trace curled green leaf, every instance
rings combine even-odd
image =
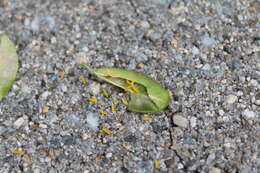
[[[131,93],[131,99],[128,105],[128,110],[143,113],[153,113],[158,112],[162,110],[168,106],[170,99],[168,91],[157,82],[154,80],[138,72],[117,68],[107,68],[93,69],[86,65],[82,64],[85,67],[92,73],[102,79],[127,91]]]
[[[15,46],[6,34],[0,34],[0,100],[6,95],[11,87],[12,84],[16,77],[17,72],[18,68],[18,57],[16,53],[16,49]]]

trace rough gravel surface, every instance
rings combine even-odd
[[[16,44],[19,57],[19,74],[7,97],[0,101],[0,173],[24,172],[29,173],[71,173],[80,172],[84,173],[105,172],[111,173],[190,172],[220,173],[225,172],[258,173],[260,169],[259,143],[260,139],[260,95],[259,91],[260,73],[260,3],[256,0],[217,0],[213,1],[201,0],[184,1],[180,0],[67,0],[0,0],[0,32],[6,32]],[[157,80],[171,92],[171,102],[168,108],[160,113],[150,114],[141,114],[127,111],[125,106],[119,100],[125,95],[124,91],[99,80],[77,64],[77,58],[82,58],[93,67],[119,67],[141,72]],[[87,101],[89,97],[97,97],[98,105]],[[116,101],[116,113],[111,112],[111,103]],[[102,95],[102,89],[109,91],[109,98]],[[107,116],[99,114],[100,109],[107,112]]]

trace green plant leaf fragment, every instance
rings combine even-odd
[[[131,99],[128,105],[128,110],[136,112],[145,113],[153,113],[158,112],[164,109],[168,106],[170,99],[169,92],[156,81],[140,73],[133,71],[117,68],[105,68],[93,69],[83,63],[82,65],[86,68],[92,73],[102,79],[131,93]]]
[[[13,43],[6,34],[0,34],[0,100],[5,96],[6,96],[8,92],[11,87],[14,80],[15,80],[18,69],[18,57],[16,51],[15,45]]]

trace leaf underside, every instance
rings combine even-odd
[[[15,80],[18,68],[18,57],[16,53],[15,45],[12,42],[7,35],[3,34],[0,34],[0,100],[6,95],[11,87],[14,80]]]

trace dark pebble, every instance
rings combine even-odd
[[[233,70],[238,69],[242,66],[242,64],[240,60],[238,59],[235,59],[228,61],[227,64],[228,67]]]
[[[76,138],[72,136],[67,136],[69,135],[65,136],[64,137],[64,144],[67,145],[72,145],[76,144]]]
[[[127,142],[131,142],[136,143],[137,139],[134,135],[129,135],[127,136],[123,139]]]

